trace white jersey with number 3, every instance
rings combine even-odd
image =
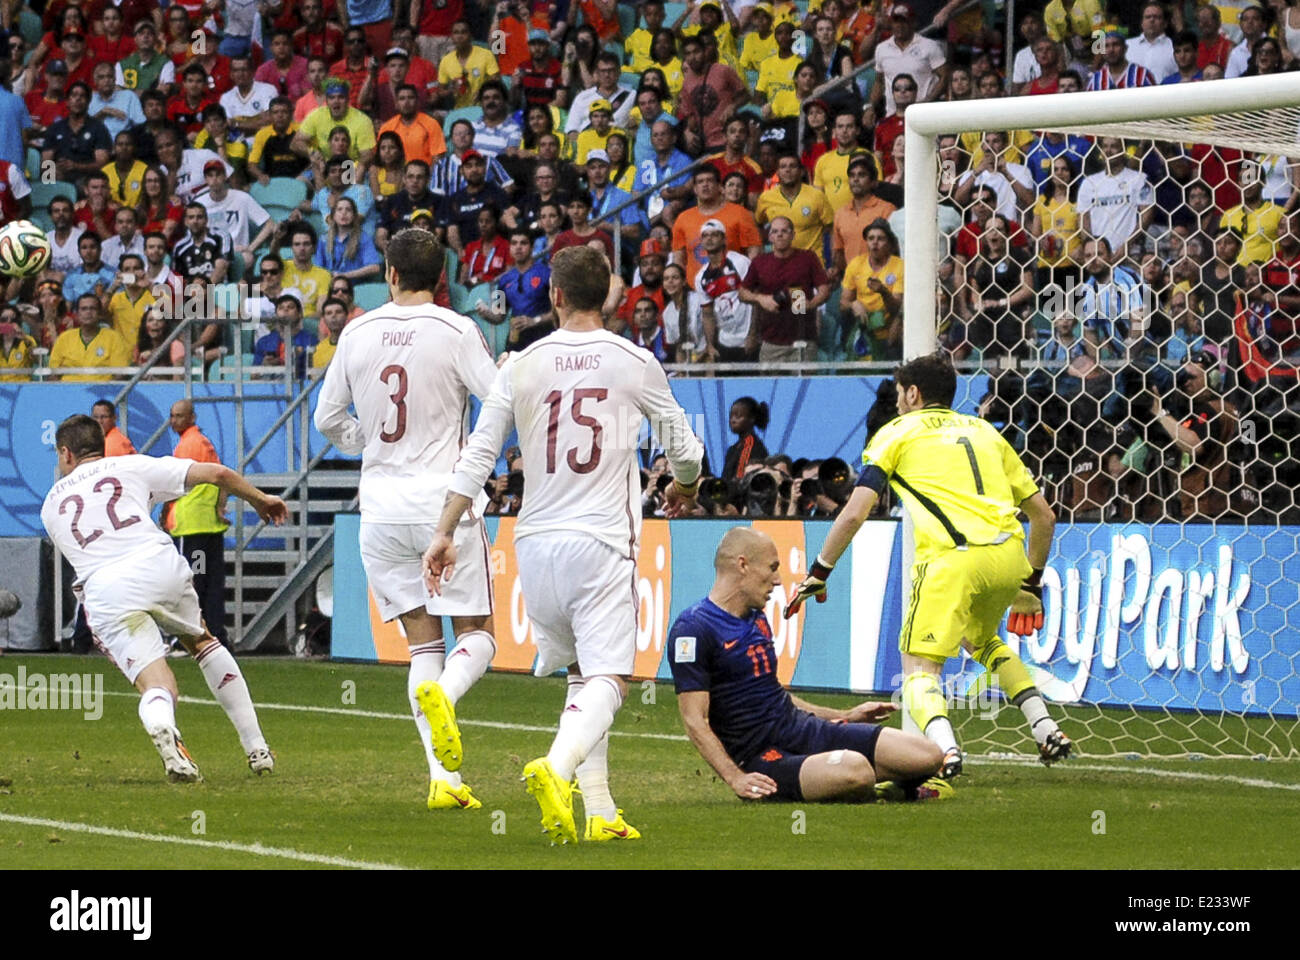
[[[518,430],[525,479],[523,504],[514,535],[516,539],[543,532],[584,533],[610,545],[626,558],[635,554],[641,519],[637,443],[643,418],[649,418],[677,478],[686,485],[697,478],[703,450],[669,388],[664,371],[652,354],[607,331],[577,332],[561,329],[511,356],[500,373],[459,462],[449,490],[469,497],[482,488],[512,427]]]
[[[171,537],[154,523],[149,513],[154,504],[179,498],[186,493],[185,477],[195,461],[180,458],[131,455],[95,460],[78,466],[52,486],[41,509],[41,520],[57,548],[72,564],[79,586],[100,570],[116,567],[124,571],[131,569],[131,555],[145,555],[160,550],[177,552]]]
[[[434,304],[403,306],[388,303],[351,321],[341,333],[334,357],[328,367],[315,414],[316,428],[346,454],[362,453],[360,507],[363,520],[376,523],[426,523],[438,520],[451,472],[468,434],[469,394],[486,398],[497,372],[484,339],[472,320]],[[480,487],[477,499],[480,509],[487,500]],[[347,412],[350,404],[355,406],[356,417]]]

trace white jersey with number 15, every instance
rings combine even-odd
[[[652,354],[607,331],[578,332],[559,330],[512,356],[501,370],[448,489],[469,497],[481,489],[511,428],[517,428],[524,466],[524,497],[514,539],[545,532],[588,534],[630,557],[635,555],[641,520],[637,440],[644,417],[649,419],[679,481],[690,485],[698,475],[703,449],[669,388],[664,371]]]

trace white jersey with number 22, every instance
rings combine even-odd
[[[182,458],[129,455],[91,461],[80,465],[54,484],[41,509],[41,520],[59,551],[68,559],[76,573],[78,586],[85,583],[96,572],[115,567],[124,572],[132,568],[132,555],[146,556],[161,549],[176,553],[173,539],[153,522],[149,513],[154,504],[179,498],[186,493],[185,479],[194,461]]]

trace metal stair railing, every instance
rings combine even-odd
[[[310,559],[318,554],[308,548],[310,501],[309,475],[334,447],[328,441],[315,457],[309,457],[310,401],[312,394],[323,382],[322,378],[309,377],[301,388],[259,440],[239,458],[238,469],[242,473],[276,433],[297,415],[298,419],[298,436],[297,462],[300,466],[290,483],[279,495],[288,502],[297,492],[297,565],[293,571],[246,627],[242,616],[244,601],[245,552],[268,525],[262,520],[246,535],[244,529],[244,510],[237,511],[235,519],[234,600],[236,610],[235,643],[240,650],[256,649],[268,636],[272,626],[282,616],[286,618],[287,629],[293,629],[287,620],[293,615],[293,607],[304,588],[299,575]],[[291,469],[295,461],[293,431],[286,430],[287,461]],[[287,386],[292,390],[292,364],[288,364],[289,376]],[[332,532],[321,538],[332,542]],[[287,546],[283,549],[286,556],[291,552]],[[285,525],[286,541],[290,531]]]

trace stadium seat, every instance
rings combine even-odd
[[[472,123],[482,118],[482,108],[478,105],[460,108],[449,111],[442,124],[448,138],[450,138],[450,130],[455,121],[463,119]]]
[[[44,183],[37,179],[32,184],[31,203],[33,209],[45,210],[52,199],[56,197],[64,197],[75,204],[77,194],[75,186],[71,183],[59,181],[52,183]]]
[[[322,215],[317,211],[313,211],[306,217],[307,221],[313,228],[316,231],[318,239],[324,236],[327,228]]]
[[[47,211],[34,209],[29,220],[37,226],[48,233],[54,230],[54,224]]]
[[[624,3],[616,5],[616,10],[620,24],[622,36],[627,39],[637,28],[638,22],[638,13],[636,5]]]
[[[671,27],[686,9],[687,4],[682,2],[664,2],[665,14],[665,27]]]
[[[24,172],[30,183],[39,179],[41,168],[41,152],[34,148],[30,147],[26,150]]]
[[[18,28],[30,51],[39,44],[44,32],[41,17],[24,6],[18,14]]]
[[[617,40],[612,40],[607,42],[603,46],[603,52],[609,53],[618,57],[621,66],[625,56],[625,51],[621,42]]]
[[[354,303],[364,311],[369,311],[389,301],[389,289],[387,283],[370,282],[357,284],[354,288]]]
[[[266,187],[257,182],[253,183],[249,192],[254,199],[269,211],[282,210],[292,211],[307,198],[307,186],[304,181],[294,178],[272,178]],[[276,218],[280,220],[286,219],[288,215]]]

